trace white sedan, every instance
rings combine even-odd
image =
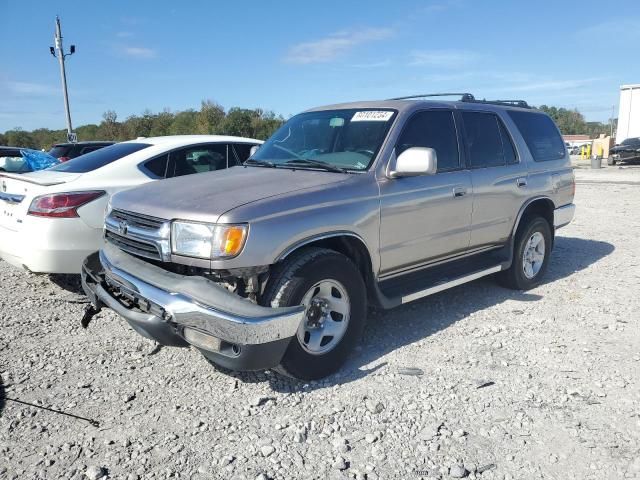
[[[101,246],[104,213],[109,197],[117,191],[134,187],[155,180],[222,169],[240,164],[249,157],[251,148],[263,143],[256,139],[211,135],[195,135],[146,138],[119,143],[81,156],[46,170],[24,174],[0,173],[0,257],[11,264],[38,273],[80,273],[83,260]]]

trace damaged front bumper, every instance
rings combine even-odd
[[[82,287],[97,311],[107,306],[124,318],[136,332],[163,345],[176,346],[193,345],[214,363],[233,370],[253,370],[270,368],[278,364],[303,319],[304,307],[269,308],[257,305],[202,277],[181,275],[169,272],[126,253],[107,243],[102,250],[91,255],[84,262],[82,272]]]

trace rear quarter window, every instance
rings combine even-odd
[[[508,113],[518,128],[526,143],[535,162],[540,162],[558,160],[564,158],[566,150],[563,140],[553,120],[545,114],[533,112],[509,111]]]

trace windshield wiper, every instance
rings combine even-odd
[[[297,159],[293,159],[284,163],[287,164],[305,165],[307,166],[316,167],[327,171],[339,173],[348,173],[347,170],[323,161],[317,160],[299,158]]]
[[[265,160],[261,160],[250,158],[243,163],[243,165],[254,165],[271,168],[276,168],[276,164],[270,161]]]

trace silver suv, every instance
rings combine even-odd
[[[388,309],[494,273],[509,288],[524,290],[539,285],[547,268],[556,230],[573,220],[574,177],[565,145],[552,119],[521,101],[481,101],[466,93],[459,101],[449,102],[409,98],[341,104],[312,109],[291,118],[241,166],[222,171],[156,182],[114,195],[106,213],[104,249],[85,260],[82,285],[93,303],[84,316],[84,326],[101,307],[109,307],[123,317],[138,333],[166,345],[196,347],[213,363],[234,370],[274,369],[300,379],[319,379],[338,369],[363,333],[369,304]]]

